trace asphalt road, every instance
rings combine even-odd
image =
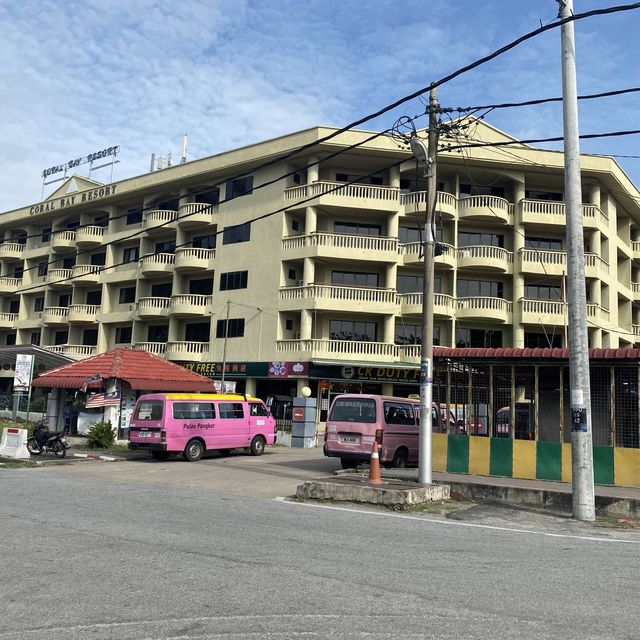
[[[201,463],[89,462],[39,469],[0,469],[0,601],[3,607],[0,640],[80,639],[335,638],[575,639],[638,638],[640,618],[637,602],[640,550],[640,536],[513,510],[469,510],[453,521],[428,515],[346,508],[337,504],[302,504],[274,499],[281,489],[307,475],[320,475],[304,465],[336,465],[309,453],[307,458],[283,453],[278,463],[274,457],[213,459]]]

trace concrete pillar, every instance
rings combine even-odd
[[[393,383],[389,382],[383,382],[381,386],[381,395],[385,395],[389,396],[393,395]]]
[[[312,206],[305,207],[305,234],[308,235],[315,233],[317,230],[317,212],[316,208]]]
[[[301,448],[313,448],[316,444],[316,422],[317,398],[294,397],[293,402],[291,440],[291,446]]]
[[[313,155],[309,160],[307,171],[307,184],[311,184],[319,180],[319,157]]]
[[[398,188],[399,190],[400,184],[400,167],[398,166],[396,167],[392,167],[389,172],[389,185],[394,188]]]
[[[385,283],[385,287],[389,289],[396,289],[397,281],[397,263],[387,264],[386,267]]]
[[[392,213],[389,218],[388,225],[387,236],[391,238],[398,238],[399,220],[399,213]]]
[[[255,396],[257,387],[257,380],[254,378],[247,378],[245,382],[245,394],[251,396]]]
[[[300,340],[308,340],[312,339],[312,332],[313,324],[312,311],[308,309],[302,309],[300,313]]]
[[[305,285],[310,285],[314,283],[315,277],[315,263],[313,258],[305,257],[303,265],[303,275],[302,279]]]
[[[385,315],[383,321],[383,342],[387,344],[394,344],[395,328],[395,315]]]
[[[521,301],[524,297],[524,279],[522,265],[522,250],[525,246],[525,230],[522,220],[522,201],[525,196],[524,178],[514,184],[514,222],[513,245],[513,294],[512,299],[513,303],[512,307],[513,311],[512,315],[513,321],[513,348],[524,348],[524,327],[522,323],[522,311]]]

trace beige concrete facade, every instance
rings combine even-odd
[[[40,203],[0,215],[0,344],[34,344],[78,359],[119,346],[134,346],[179,362],[317,362],[350,365],[418,366],[419,362],[422,300],[421,230],[424,224],[425,184],[410,154],[389,137],[370,138],[369,132],[351,131],[283,160],[278,158],[333,132],[320,127],[106,185],[76,176]],[[566,346],[566,254],[562,154],[518,144],[504,147],[480,147],[439,153],[436,231],[446,251],[435,260],[435,342],[442,346]],[[640,193],[612,158],[586,155],[582,159],[586,273],[590,347],[640,346]],[[507,135],[481,122],[474,132],[474,142],[515,142]],[[246,389],[255,390],[255,380],[248,379]]]

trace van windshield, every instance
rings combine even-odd
[[[138,420],[161,420],[163,412],[163,402],[160,400],[149,400],[139,402],[134,418]]]
[[[337,398],[334,402],[331,409],[329,420],[348,422],[375,423],[376,419],[376,407],[375,400],[363,398]]]

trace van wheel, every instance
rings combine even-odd
[[[395,453],[392,461],[390,466],[394,468],[406,468],[408,460],[408,454],[406,449],[398,449]]]
[[[183,455],[184,459],[190,462],[194,462],[200,460],[204,452],[204,448],[202,442],[196,439],[191,439],[188,443],[184,450]]]
[[[341,465],[343,469],[353,469],[357,468],[358,462],[357,460],[346,458],[341,458],[340,461],[341,461]]]
[[[252,441],[250,447],[250,451],[251,455],[256,456],[260,456],[264,452],[265,446],[265,439],[261,436],[255,436]]]
[[[151,453],[152,457],[156,460],[166,460],[170,457],[170,452],[166,451],[152,451]]]

